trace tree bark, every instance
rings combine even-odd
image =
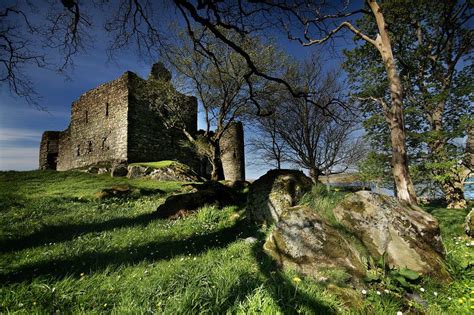
[[[314,167],[311,167],[309,171],[310,178],[312,179],[314,183],[321,183],[319,179],[319,177],[321,173],[318,168]]]
[[[220,156],[220,148],[218,144],[213,144],[213,152],[211,162],[212,169],[211,174],[211,180],[216,181],[220,180],[220,167],[221,163]]]
[[[375,0],[367,0],[376,20],[379,33],[375,41],[375,44],[381,55],[387,74],[391,97],[391,104],[390,108],[384,108],[387,119],[389,122],[392,150],[392,170],[396,188],[396,192],[397,198],[410,204],[417,205],[417,199],[413,183],[409,172],[407,151],[406,146],[406,136],[404,127],[403,106],[403,90],[399,75],[397,70],[389,36],[383,15],[379,6]]]

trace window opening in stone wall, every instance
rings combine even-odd
[[[88,123],[88,112],[86,109],[85,114],[85,122]]]
[[[108,117],[109,115],[109,103],[106,103],[105,112],[105,116]]]
[[[80,145],[77,145],[76,155],[79,157],[80,155]]]
[[[91,153],[92,151],[92,141],[89,141],[88,144],[88,153]]]
[[[106,150],[109,148],[107,147],[106,146],[107,137],[104,137],[102,141],[102,147],[101,145],[102,150]]]

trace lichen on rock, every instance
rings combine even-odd
[[[282,214],[274,229],[267,239],[264,245],[265,252],[275,259],[279,265],[295,269],[303,274],[308,275],[316,279],[320,278],[325,275],[325,271],[329,269],[341,269],[353,276],[355,280],[363,278],[366,272],[363,262],[356,248],[347,240],[333,227],[329,225],[326,221],[310,208],[303,206],[287,208]]]
[[[334,214],[339,223],[346,229],[358,237],[367,249],[369,254],[376,260],[384,256],[390,268],[408,268],[420,273],[429,275],[442,280],[451,278],[444,263],[444,249],[441,238],[439,224],[435,218],[418,207],[410,207],[399,202],[395,198],[364,191],[347,195],[343,200],[334,210]]]
[[[249,219],[253,222],[270,224],[279,221],[284,210],[289,207],[295,206],[305,193],[310,192],[313,182],[303,172],[294,170],[271,170],[257,180],[250,186],[247,207],[247,214]]]

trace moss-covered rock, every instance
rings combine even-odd
[[[361,279],[366,273],[364,265],[355,247],[342,236],[336,229],[332,227],[322,218],[310,208],[303,206],[296,206],[298,207],[287,208],[281,216],[279,221],[265,243],[264,248],[265,252],[274,258],[282,267],[289,267],[316,279],[325,278],[328,270],[341,270],[348,273],[355,279]]]
[[[464,226],[466,234],[471,237],[474,237],[474,208],[473,208],[466,217],[465,224],[465,226]]]
[[[156,180],[161,181],[195,182],[198,182],[203,180],[199,175],[188,166],[184,164],[174,161],[167,161],[149,162],[137,163],[133,163],[128,166],[128,172],[127,177],[132,178],[136,178],[145,177]]]
[[[334,215],[338,221],[344,228],[358,237],[366,248],[369,254],[377,261],[383,257],[390,267],[399,269],[408,268],[422,274],[426,274],[442,280],[449,280],[450,276],[444,263],[444,249],[441,238],[439,224],[435,218],[418,207],[409,207],[399,202],[394,198],[365,191],[361,191],[356,193],[347,195],[343,200],[334,210]]]
[[[301,198],[306,192],[310,191],[313,183],[303,172],[294,170],[271,170],[257,180],[250,186],[249,191],[247,207],[247,216],[253,222],[270,224],[279,221],[282,214],[283,210],[289,207],[295,206]]]

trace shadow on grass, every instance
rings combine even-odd
[[[263,235],[259,235],[259,241],[254,244],[252,248],[253,254],[258,265],[261,273],[266,278],[265,287],[272,296],[273,300],[277,303],[284,314],[299,314],[297,306],[304,306],[306,307],[316,314],[337,314],[336,310],[318,299],[316,296],[312,296],[303,292],[290,280],[283,276],[281,269],[274,260],[263,251],[264,237]]]
[[[234,225],[209,234],[192,236],[185,239],[169,241],[151,242],[138,246],[132,247],[128,249],[113,250],[104,252],[96,252],[90,251],[73,257],[52,259],[43,261],[38,263],[29,264],[7,273],[0,273],[0,283],[14,283],[31,280],[38,277],[48,277],[56,279],[62,278],[68,275],[73,275],[78,276],[83,272],[87,273],[102,270],[111,267],[117,267],[123,265],[132,265],[145,261],[150,262],[172,258],[181,255],[198,255],[210,249],[218,248],[222,248],[242,237],[250,235],[251,231],[244,226],[244,222],[240,221]]]
[[[24,237],[0,242],[0,253],[6,253],[44,245],[51,242],[53,243],[67,241],[71,240],[85,234],[93,232],[101,232],[117,228],[130,227],[140,225],[144,226],[154,220],[158,219],[155,212],[153,212],[133,217],[129,217],[117,218],[101,222],[93,223],[71,224],[45,226],[40,230]]]

